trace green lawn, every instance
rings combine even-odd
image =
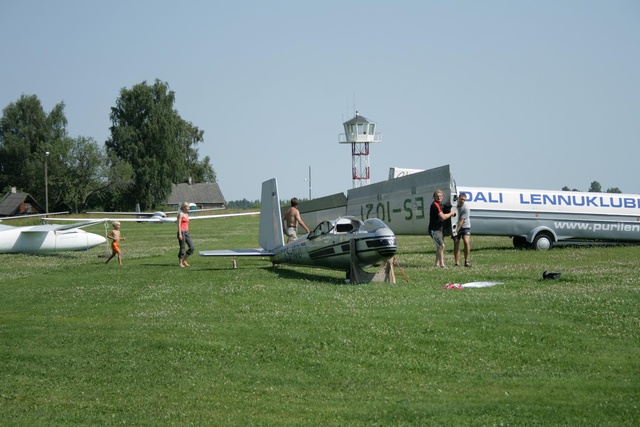
[[[83,425],[347,426],[632,426],[640,423],[640,246],[600,247],[562,247],[543,252],[515,251],[507,238],[473,237],[472,268],[435,269],[433,243],[425,236],[399,236],[399,262],[410,282],[397,271],[397,283],[345,284],[343,272],[286,266],[273,270],[269,262],[258,259],[239,259],[237,269],[231,269],[231,259],[191,257],[192,268],[179,269],[174,225],[123,223],[123,266],[103,264],[106,245],[86,252],[42,255],[0,255],[0,425],[22,426]],[[196,249],[257,247],[258,216],[191,221]],[[501,281],[505,284],[481,289],[442,289],[448,282],[463,283],[474,281]],[[544,270],[562,272],[559,280],[541,280]],[[87,229],[104,235],[103,225]],[[446,260],[453,265],[449,239]]]

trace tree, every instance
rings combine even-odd
[[[242,209],[250,209],[259,208],[260,206],[260,200],[250,201],[245,198],[244,199],[237,201],[228,201],[226,204],[227,208]]]
[[[117,160],[113,164],[108,158],[105,152],[92,138],[79,137],[74,139],[67,138],[64,142],[65,153],[60,156],[61,172],[53,175],[56,177],[52,183],[52,190],[51,195],[56,203],[63,205],[69,210],[76,212],[86,209],[89,205],[89,200],[93,198],[98,204],[101,199],[101,192],[105,195],[113,194],[129,187],[132,180],[133,172],[131,166]]]
[[[105,142],[107,153],[131,165],[134,172],[134,184],[128,192],[120,194],[118,202],[126,206],[133,206],[138,202],[143,209],[151,209],[166,201],[171,190],[171,184],[185,182],[190,177],[215,180],[215,175],[207,157],[202,163],[198,162],[197,144],[203,141],[203,131],[182,119],[173,107],[175,99],[174,92],[169,90],[168,84],[156,80],[152,87],[147,85],[146,81],[129,89],[123,88],[115,106],[111,110],[111,138]]]
[[[589,189],[588,192],[602,192],[602,189],[600,183],[597,181],[593,181],[591,184]]]
[[[191,176],[194,182],[216,183],[216,175],[211,165],[209,156],[207,156],[200,162],[196,162],[191,168],[192,171]]]
[[[590,186],[589,190],[587,191],[592,192],[602,192],[601,184],[597,181],[593,181]],[[617,187],[607,188],[606,193],[622,193],[622,191]],[[576,189],[571,190],[566,186],[561,189],[564,191],[580,191]]]
[[[22,95],[16,103],[11,103],[3,110],[3,114],[0,120],[0,189],[6,189],[13,186],[21,190],[30,193],[41,205],[45,200],[45,181],[44,172],[45,160],[52,171],[56,169],[56,157],[51,155],[47,156],[46,151],[52,154],[61,151],[59,147],[67,134],[66,130],[67,120],[64,113],[64,103],[57,104],[49,114],[45,113],[38,97],[34,95]]]

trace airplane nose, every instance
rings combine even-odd
[[[397,250],[397,240],[394,234],[386,234],[377,236],[377,238],[367,241],[367,246],[374,249],[381,256],[388,259],[392,257],[396,254]]]
[[[380,244],[378,248],[378,253],[382,256],[387,258],[391,258],[396,254],[397,250],[397,241],[395,237],[388,237],[379,239]]]
[[[86,233],[87,243],[87,249],[90,249],[106,242],[106,238],[100,235],[92,233]]]
[[[372,249],[373,249],[381,256],[387,259],[393,257],[397,251],[397,240],[395,235],[391,229],[382,221],[376,218],[372,218],[365,221],[361,229],[371,232],[375,235],[375,238],[367,241],[367,246]]]

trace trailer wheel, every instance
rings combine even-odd
[[[522,249],[527,248],[528,244],[525,237],[521,236],[513,236],[513,246],[517,249]]]
[[[552,248],[553,242],[553,237],[549,233],[545,232],[541,232],[537,234],[532,243],[532,248],[536,250],[547,250]]]

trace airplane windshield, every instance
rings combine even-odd
[[[387,228],[387,225],[381,220],[377,218],[371,218],[366,220],[361,228],[364,231],[371,232],[377,230],[381,228]]]
[[[309,238],[313,238],[328,233],[334,228],[335,224],[333,221],[323,221],[310,233],[309,234]]]

